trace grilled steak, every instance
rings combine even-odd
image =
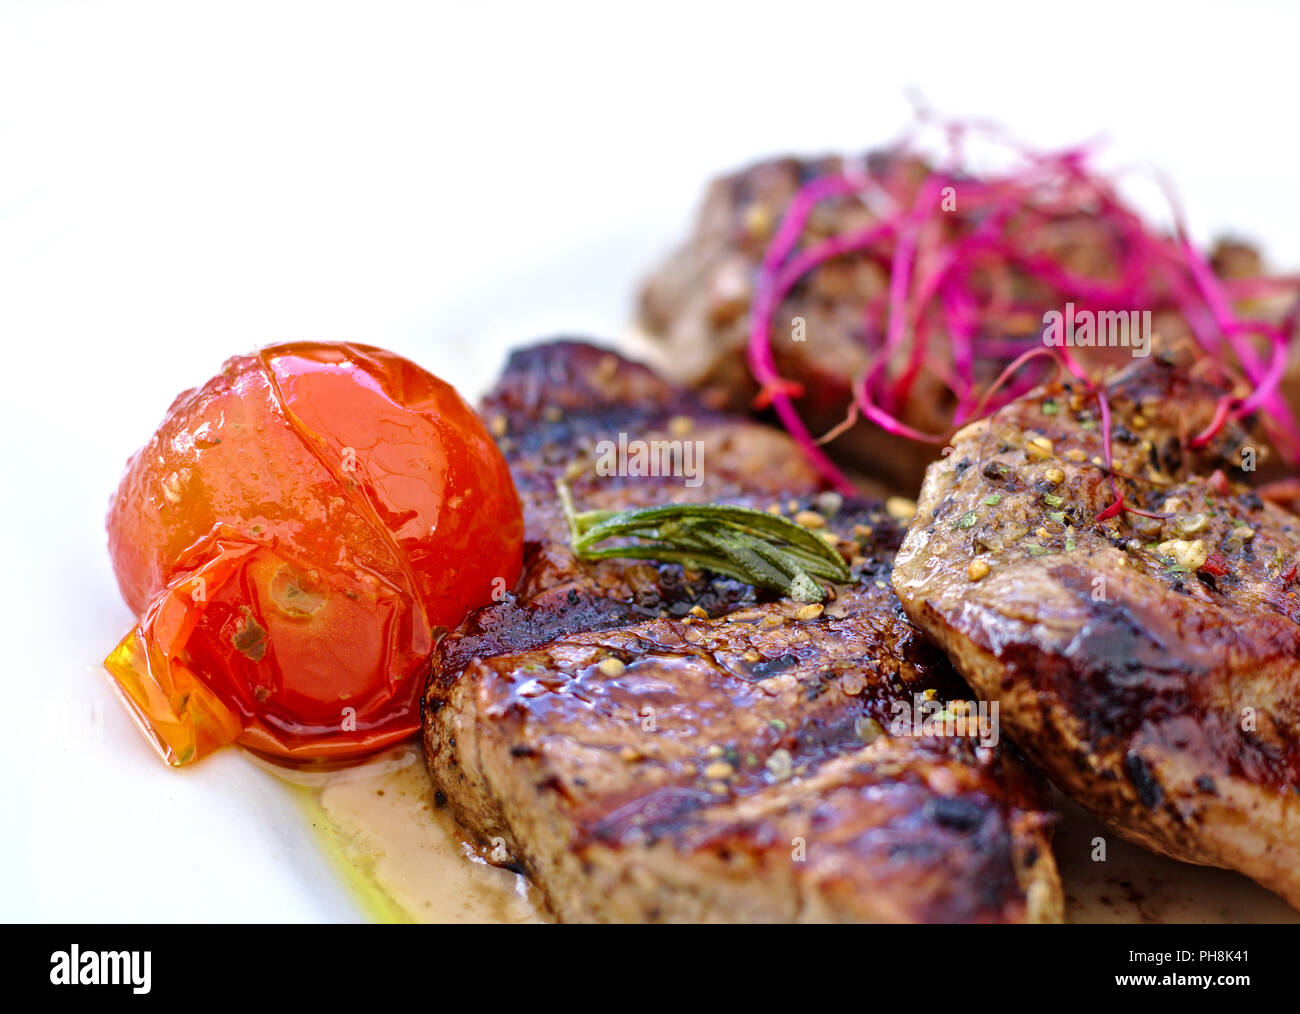
[[[842,170],[845,159],[829,157],[813,159],[783,158],[760,163],[715,181],[708,189],[691,238],[645,283],[639,308],[644,327],[663,342],[680,377],[692,384],[725,393],[729,407],[746,412],[757,390],[746,361],[750,305],[755,275],[775,228],[795,192],[811,178]],[[888,297],[889,259],[867,253],[848,253],[811,271],[777,309],[773,349],[779,374],[802,385],[799,411],[814,432],[824,432],[842,421],[852,399],[850,384],[867,366],[871,349],[879,346],[884,336],[868,330],[864,311]],[[832,445],[835,454],[897,492],[914,496],[934,448],[889,434],[864,421]],[[956,405],[952,393],[932,375],[922,374],[901,414],[906,423],[925,432],[944,433]],[[824,200],[810,221],[809,234],[820,237],[867,228],[877,219],[858,198],[848,197]],[[1041,294],[1028,277],[1014,274],[1016,301],[1031,306]],[[1042,330],[1041,313],[1024,316],[1010,337],[1036,337]],[[804,319],[806,340],[796,342],[778,332],[797,317]],[[884,173],[899,156],[882,152],[868,158],[874,174]],[[1085,247],[1074,254],[1081,268],[1097,270],[1096,251]],[[912,158],[904,170],[920,181],[929,171],[924,164]],[[1006,362],[980,363],[985,382],[993,380]],[[1069,221],[1076,230],[1091,228],[1085,216]],[[935,340],[935,354],[942,354],[948,342]]]
[[[642,367],[590,346],[565,341],[516,352],[484,411],[509,461],[526,510],[526,569],[513,595],[474,614],[439,644],[425,701],[425,743],[430,770],[440,794],[492,861],[515,865],[534,880],[555,917],[570,921],[1059,920],[1063,905],[1038,786],[1002,745],[981,745],[973,736],[909,735],[894,725],[894,705],[927,693],[956,712],[974,704],[944,658],[907,622],[889,586],[890,563],[903,532],[876,505],[826,496],[788,438],[778,431],[709,410]],[[819,510],[852,563],[853,580],[824,608],[768,596],[729,579],[628,560],[580,561],[573,556],[552,484],[566,476],[580,507],[617,507],[689,499]],[[705,466],[700,486],[685,486],[681,477],[595,475],[593,447],[622,433],[632,438],[702,440]]]
[[[1115,497],[1102,467],[1102,438],[1095,398],[1062,384],[1042,388],[957,434],[951,452],[931,466],[892,578],[908,615],[937,640],[980,696],[999,701],[1005,730],[1062,789],[1124,835],[1149,848],[1189,862],[1236,868],[1300,907],[1300,588],[1296,583],[1300,519],[1260,498],[1239,481],[1257,439],[1236,424],[1227,425],[1206,449],[1194,450],[1187,440],[1210,422],[1221,390],[1198,377],[1192,356],[1185,349],[1158,354],[1108,383],[1116,473],[1130,505],[1168,517],[1125,516],[1096,520]]]
[[[643,326],[664,345],[677,376],[690,384],[722,392],[734,411],[748,411],[757,389],[746,362],[752,292],[758,268],[775,229],[796,191],[812,178],[843,170],[843,158],[781,158],[753,165],[710,184],[690,239],[645,283],[639,307]],[[867,308],[880,308],[889,293],[890,261],[877,252],[845,253],[809,272],[776,311],[771,346],[779,374],[803,386],[797,407],[812,431],[821,434],[842,421],[852,399],[849,383],[867,367],[870,353],[884,341],[879,312],[868,321]],[[935,450],[862,421],[828,447],[836,457],[906,496],[914,496]],[[1007,261],[995,284],[1019,310],[1001,318],[997,336],[1008,340],[1006,358],[987,354],[976,365],[978,382],[989,384],[1017,352],[1036,344],[1043,330],[1043,311],[1062,308],[1063,297]],[[1064,237],[1055,252],[1066,266],[1083,277],[1108,278],[1118,273],[1106,231],[1086,205],[1074,210],[1054,208],[1052,234]],[[946,364],[950,341],[937,321],[927,356],[936,372],[923,371],[899,415],[909,426],[930,433],[945,433],[956,407],[953,393],[935,378]],[[806,228],[808,241],[865,229],[877,219],[857,197],[840,197],[821,202]],[[1264,274],[1258,254],[1241,243],[1225,243],[1217,247],[1212,265],[1224,278]],[[882,151],[866,159],[873,177],[896,171],[906,179],[921,181],[930,169],[918,160]],[[1172,305],[1154,306],[1153,329],[1157,343],[1177,343],[1190,333]],[[1082,348],[1074,350],[1095,374],[1128,362],[1128,349]],[[1287,390],[1290,403],[1300,412],[1300,352],[1288,369]],[[805,341],[792,340],[788,330],[794,318],[803,318]],[[1292,297],[1266,311],[1280,317],[1295,303]]]

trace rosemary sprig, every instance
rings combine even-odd
[[[621,511],[595,510],[577,512],[568,485],[557,480],[556,485],[569,529],[571,548],[583,559],[630,558],[672,563],[720,574],[803,601],[823,601],[826,591],[816,579],[847,582],[850,572],[840,554],[813,532],[783,517],[750,508],[721,504],[674,504]],[[634,538],[641,541],[602,547],[597,545],[611,538]]]

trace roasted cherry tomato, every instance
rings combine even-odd
[[[169,763],[182,765],[232,741],[276,757],[310,761],[360,756],[401,740],[419,729],[419,697],[438,634],[515,583],[521,567],[523,526],[520,504],[504,460],[480,421],[453,388],[402,357],[365,345],[294,342],[230,360],[206,386],[179,396],[149,444],[132,458],[108,516],[110,550],[122,593],[142,619],[105,662],[143,728]]]

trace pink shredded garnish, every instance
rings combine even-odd
[[[901,143],[877,174],[855,169],[815,177],[797,190],[765,252],[758,273],[751,310],[748,362],[760,389],[759,404],[769,404],[814,466],[844,493],[854,487],[819,446],[834,437],[814,438],[795,407],[802,390],[777,371],[771,337],[776,312],[794,287],[821,264],[847,254],[868,254],[891,268],[887,295],[866,306],[866,334],[880,336],[863,373],[852,379],[853,411],[891,434],[928,443],[945,444],[955,428],[997,410],[1042,380],[1018,373],[1025,363],[1049,352],[1099,400],[1105,463],[1116,499],[1098,519],[1126,512],[1162,518],[1127,504],[1113,469],[1110,408],[1103,388],[1087,376],[1067,348],[1043,345],[1040,330],[1022,324],[1069,302],[1090,312],[1140,310],[1179,312],[1223,381],[1244,377],[1249,395],[1221,399],[1210,424],[1190,440],[1193,446],[1205,446],[1231,421],[1258,412],[1280,452],[1300,465],[1300,428],[1280,389],[1290,345],[1300,319],[1300,297],[1280,325],[1239,317],[1237,302],[1300,295],[1300,276],[1218,279],[1204,255],[1188,240],[1183,211],[1167,186],[1175,224],[1174,236],[1156,233],[1122,200],[1112,182],[1090,168],[1091,144],[1053,153],[1036,153],[983,125],[940,123],[949,148],[941,171],[932,171],[918,184],[902,170],[910,149]],[[901,419],[919,377],[928,372],[946,386],[957,400],[951,429],[943,434],[922,433]],[[867,197],[878,218],[871,226],[805,244],[803,234],[812,211],[825,200]],[[1025,163],[1018,172],[977,178],[963,168],[963,141],[975,128],[1009,146]],[[1085,244],[1105,243],[1115,277],[1086,277],[1065,262],[1070,230],[1083,230]],[[980,364],[1006,365],[993,384],[980,388]],[[1043,288],[1030,303],[1015,293],[1015,278]],[[947,355],[932,356],[928,345],[936,334],[947,339]],[[1261,356],[1254,342],[1266,342],[1268,354]],[[943,207],[955,193],[957,208]]]

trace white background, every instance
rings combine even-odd
[[[128,453],[145,441],[176,393],[211,376],[225,357],[270,341],[304,337],[361,339],[400,350],[473,395],[493,374],[507,345],[558,331],[613,335],[627,324],[635,282],[683,232],[707,177],[766,153],[861,149],[892,139],[909,120],[908,87],[946,114],[991,116],[1044,146],[1107,134],[1116,162],[1155,163],[1174,176],[1200,238],[1228,229],[1260,240],[1278,265],[1300,268],[1300,218],[1295,201],[1298,16],[1281,5],[888,3],[589,4],[0,3],[0,428],[3,435],[0,600],[4,645],[0,740],[5,808],[0,823],[0,917],[8,919],[356,919],[278,787],[232,751],[179,774],[157,762],[111,695],[97,663],[131,624],[107,563],[102,516]]]

